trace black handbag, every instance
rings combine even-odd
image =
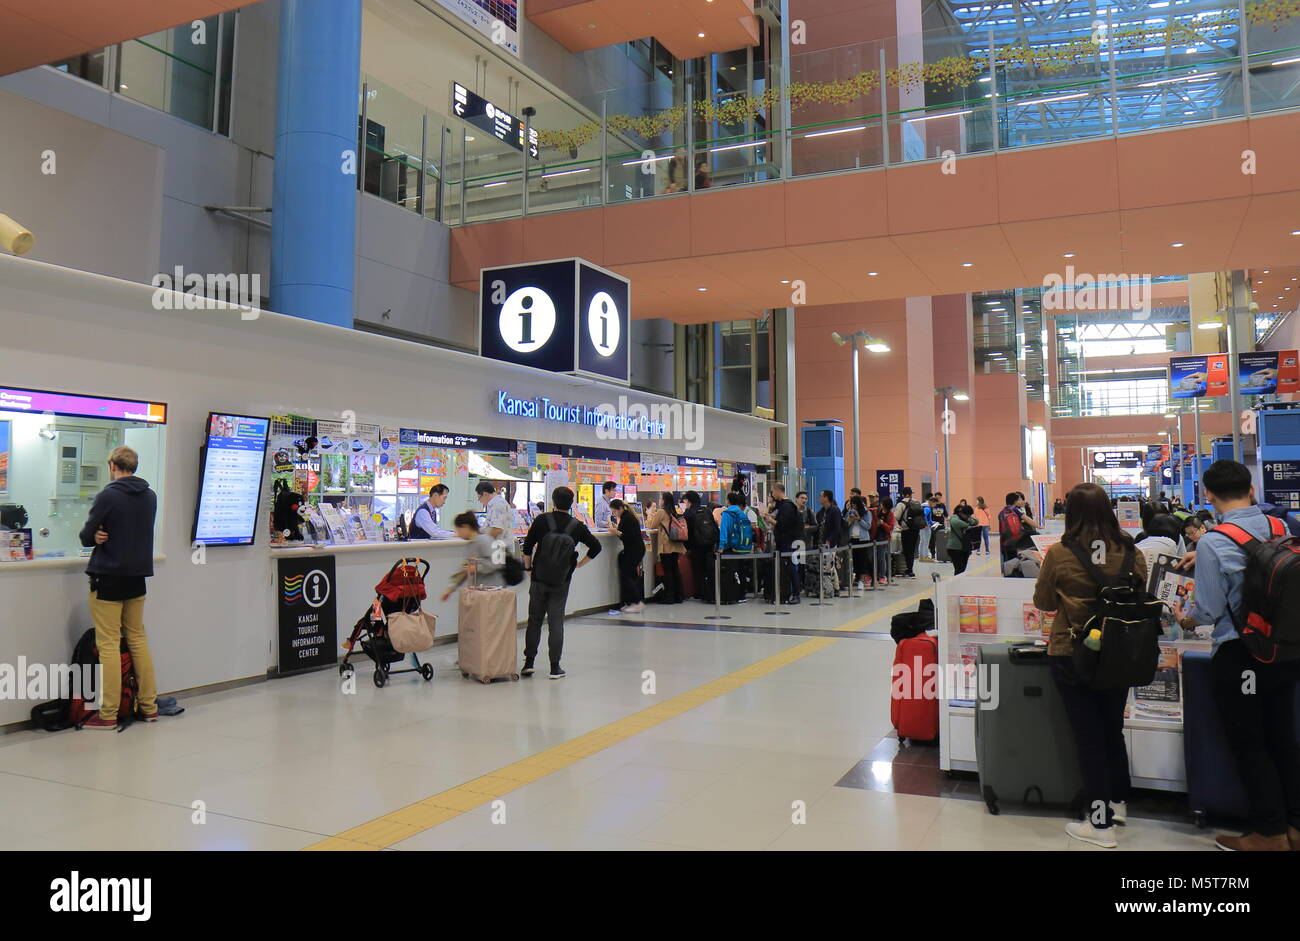
[[[1090,688],[1100,691],[1146,686],[1154,679],[1159,657],[1159,638],[1163,632],[1161,617],[1163,604],[1152,595],[1134,572],[1135,547],[1126,545],[1123,563],[1117,576],[1107,576],[1095,565],[1081,546],[1068,545],[1099,590],[1092,607],[1092,613],[1083,626],[1074,632],[1072,657],[1076,673]],[[1101,632],[1100,650],[1092,650],[1085,642],[1093,629]]]

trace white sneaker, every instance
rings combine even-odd
[[[620,609],[620,613],[629,614],[639,613],[643,611],[645,607],[644,603],[637,603],[629,604]]]
[[[1090,821],[1074,821],[1067,824],[1065,829],[1068,835],[1074,839],[1104,848],[1116,848],[1118,844],[1112,828],[1097,829]]]
[[[1122,801],[1110,801],[1109,805],[1112,815],[1112,820],[1115,825],[1125,825],[1127,818],[1127,803]]]

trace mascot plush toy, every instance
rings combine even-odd
[[[286,541],[304,541],[301,529],[303,521],[300,511],[304,497],[290,489],[289,484],[283,480],[276,480],[273,489],[272,530],[282,534]]]

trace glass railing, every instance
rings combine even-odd
[[[423,114],[426,131],[422,158],[387,141],[376,149],[386,158],[426,168],[422,205],[410,207],[452,224],[480,222],[848,170],[881,167],[1135,133],[1300,108],[1300,45],[1293,44],[1300,26],[1293,0],[1255,0],[1247,5],[1244,55],[1240,19],[1236,10],[1164,14],[1164,10],[1142,9],[1082,28],[1079,22],[1022,32],[935,31],[910,39],[876,41],[792,56],[779,88],[760,85],[745,93],[670,79],[609,91],[589,100],[540,106],[531,120],[541,147],[536,160],[461,123],[407,103],[408,116],[392,126],[414,128],[414,114]],[[387,184],[386,197],[409,205],[412,195]],[[445,147],[440,161],[431,157],[435,139]]]

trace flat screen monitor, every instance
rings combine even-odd
[[[226,545],[245,546],[254,544],[260,516],[260,498],[270,422],[270,418],[214,413],[209,414],[206,429],[206,443],[200,457],[201,472],[192,542],[212,546]]]

